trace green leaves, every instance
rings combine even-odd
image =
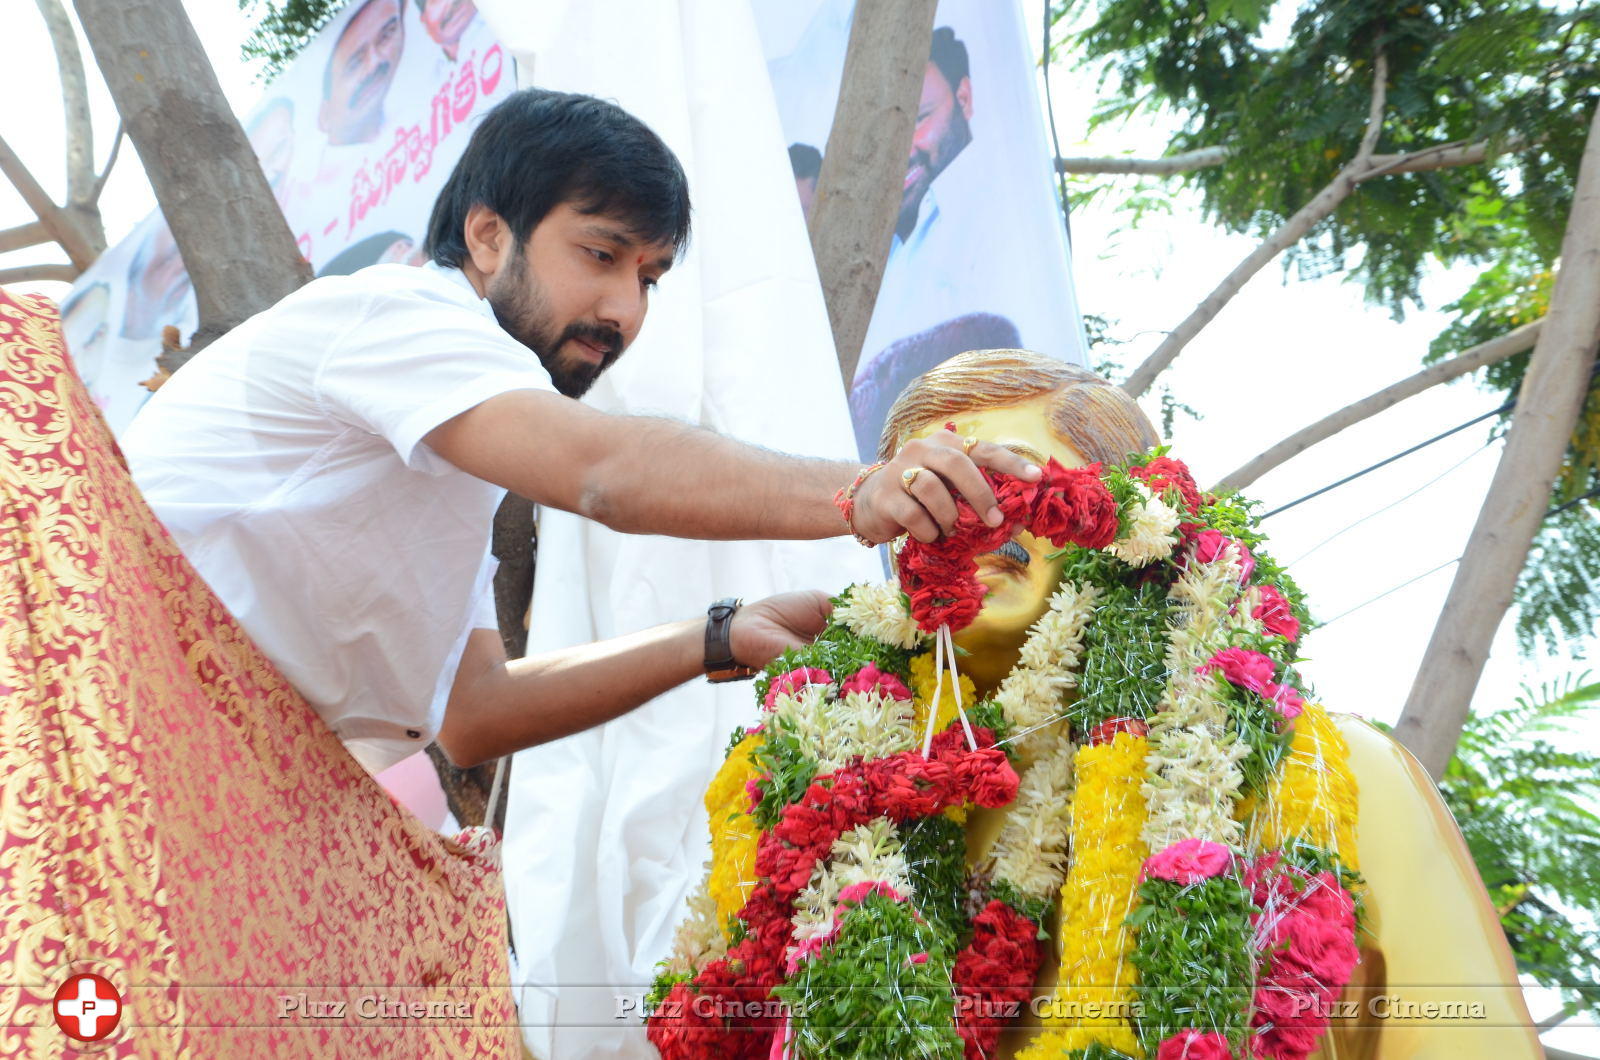
[[[1600,683],[1587,683],[1584,673],[1525,692],[1511,707],[1470,717],[1440,787],[1496,906],[1520,972],[1561,991],[1570,1011],[1600,1012],[1600,972],[1593,959],[1600,946],[1600,811],[1600,756],[1569,745],[1573,725],[1591,720],[1600,696]]]
[[[1252,902],[1249,892],[1234,878],[1225,874],[1186,886],[1156,878],[1147,879],[1139,888],[1139,906],[1126,922],[1140,933],[1131,961],[1139,969],[1142,1014],[1138,1022],[1139,1036],[1148,1056],[1154,1056],[1161,1040],[1185,1028],[1224,1032],[1238,1053],[1247,1029],[1254,984],[1250,946]]]

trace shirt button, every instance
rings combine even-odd
[[[406,734],[409,738],[416,739],[421,738],[421,732],[414,729],[406,729]]]

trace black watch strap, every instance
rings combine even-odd
[[[734,657],[731,644],[731,626],[734,614],[743,602],[736,598],[725,598],[708,607],[705,635],[704,667],[708,680],[715,683],[748,679],[755,675],[756,670],[742,665]]]

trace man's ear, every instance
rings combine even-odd
[[[970,121],[972,114],[972,90],[970,77],[962,77],[956,91],[956,99],[961,109],[964,118]]]
[[[476,204],[469,208],[464,224],[463,237],[471,263],[481,275],[490,276],[497,274],[503,264],[510,256],[512,237],[509,228],[500,216],[484,204]]]

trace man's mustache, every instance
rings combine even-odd
[[[567,327],[556,344],[557,350],[570,339],[577,339],[599,347],[604,351],[607,363],[619,355],[623,347],[623,338],[620,332],[613,328],[590,324],[575,323]]]
[[[368,88],[378,82],[386,80],[389,76],[391,68],[389,63],[386,61],[381,63],[371,74],[360,82],[350,96],[351,103],[361,99]]]

